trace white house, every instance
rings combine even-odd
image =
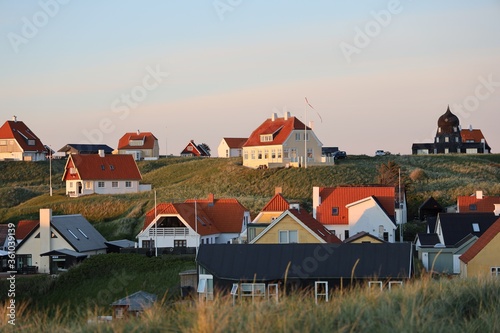
[[[287,111],[282,119],[274,113],[257,128],[253,131],[249,138],[243,146],[243,165],[252,168],[265,168],[289,166],[294,167],[310,165],[321,165],[327,163],[334,163],[333,157],[329,158],[322,156],[322,144],[316,136],[311,127],[304,124],[297,118],[292,116]]]
[[[147,191],[151,189],[151,185],[140,185],[139,183],[142,177],[133,156],[128,154],[120,155],[105,155],[102,150],[97,154],[89,155],[73,154],[69,155],[63,175],[62,180],[66,182],[66,194],[72,197],[76,197],[91,194],[114,194],[135,193],[143,191]]]
[[[244,143],[249,139],[247,138],[223,138],[220,143],[218,147],[218,157],[224,158],[235,157],[241,157]]]
[[[250,220],[250,212],[235,199],[215,199],[211,193],[207,199],[191,199],[181,203],[161,203],[147,213],[143,230],[137,235],[139,248],[168,248],[187,247],[194,248],[202,244],[222,244],[229,243],[238,237]]]
[[[65,269],[91,255],[102,254],[106,253],[107,248],[104,237],[80,214],[74,215],[70,215],[52,216],[52,209],[41,209],[39,221],[22,241],[18,245],[16,249],[17,268],[20,272],[26,267],[37,267],[38,273],[49,273],[53,274]]]
[[[18,121],[15,115],[11,121],[6,121],[0,128],[0,160],[36,161],[44,161],[46,158],[47,150],[41,141],[22,121]]]

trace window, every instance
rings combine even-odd
[[[449,142],[449,137],[445,137],[445,142]]]
[[[474,232],[480,232],[480,228],[478,223],[473,223],[472,226]]]
[[[71,230],[67,229],[67,230],[75,239],[79,240],[79,238],[75,235],[77,234],[74,234]]]
[[[344,236],[345,238],[343,239],[348,239],[349,237],[349,230],[345,230],[344,232]]]
[[[35,140],[30,139],[29,141],[28,139],[28,145],[31,146],[35,146]]]
[[[474,211],[478,210],[477,209],[477,205],[475,204],[470,204],[469,206],[469,210]]]
[[[118,181],[113,181],[112,184],[112,188],[118,188]]]
[[[0,146],[6,146],[7,144],[7,140],[0,140]]]
[[[85,189],[92,189],[92,182],[88,181],[86,181],[85,184]]]
[[[254,160],[255,158],[255,150],[251,150],[251,159]]]
[[[187,245],[187,241],[185,240],[174,240],[174,247],[186,247]]]
[[[247,160],[248,158],[248,151],[244,151],[244,159]]]
[[[73,188],[74,187],[74,183],[72,182],[70,182],[69,185],[70,188]]]
[[[453,127],[453,131],[456,132],[457,132],[457,127]]]
[[[339,212],[339,208],[337,207],[332,207],[332,216],[338,216]]]
[[[383,240],[385,241],[389,241],[389,236],[388,232],[384,232],[383,235]]]
[[[295,139],[296,141],[300,141],[301,137],[301,133],[295,133]]]
[[[276,151],[277,150],[273,149],[271,151],[271,157],[273,160],[276,159]]]
[[[260,149],[258,152],[258,159],[262,159],[262,152]]]
[[[110,169],[112,172],[115,168],[114,167],[114,165],[110,165]]]
[[[104,188],[105,186],[105,182],[103,181],[99,181],[98,184],[98,188]]]
[[[283,151],[283,158],[288,159],[289,157],[289,149],[287,148],[286,147]]]
[[[309,159],[313,157],[313,150],[312,148],[308,148],[307,151],[307,156]]]
[[[292,243],[298,243],[298,231],[296,230],[280,230],[279,233],[279,243],[283,244]]]
[[[143,240],[142,243],[142,248],[147,248],[151,249],[154,248],[154,240]]]
[[[305,133],[304,136],[305,141],[308,141],[309,139],[309,134],[307,133]]]
[[[500,277],[500,267],[491,267],[491,276],[496,277]]]
[[[187,148],[187,151],[192,151],[193,149],[193,148],[190,144]]]
[[[260,141],[263,142],[270,142],[274,139],[273,138],[272,134],[264,134],[266,135],[261,135],[260,137]]]
[[[132,182],[130,181],[126,181],[125,184],[126,189],[127,188],[131,188],[132,186]]]
[[[104,172],[105,168],[105,167],[102,163],[101,168]]]
[[[227,149],[226,148],[225,153],[226,158],[230,157],[229,156],[229,150]]]
[[[269,151],[266,149],[264,152],[264,159],[267,159],[265,160],[269,159]]]
[[[439,143],[439,138],[437,136],[435,139],[436,143]]]
[[[457,142],[459,142],[459,138],[457,137],[455,137],[455,142],[459,143]]]
[[[441,131],[441,127],[438,127],[438,133],[441,133],[442,129]]]
[[[89,237],[79,228],[76,229],[87,239],[89,239]]]
[[[277,154],[277,158],[280,159],[282,158],[282,150],[280,149],[278,149]]]

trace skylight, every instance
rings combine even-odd
[[[79,240],[79,239],[71,230],[67,229],[70,234],[76,239]]]
[[[88,239],[89,237],[79,228],[76,229],[84,236],[84,237]]]
[[[479,224],[478,223],[473,223],[472,225],[474,233],[475,232],[480,232]]]

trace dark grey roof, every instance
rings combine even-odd
[[[128,306],[128,311],[141,311],[152,306],[155,301],[157,300],[157,296],[143,291],[139,291],[124,298],[120,299],[116,301],[111,304],[113,306]]]
[[[64,248],[63,249],[59,249],[50,251],[45,253],[40,254],[40,256],[45,256],[60,255],[64,255],[73,257],[78,258],[87,257],[87,255],[85,254],[83,254]]]
[[[121,239],[123,240],[106,241],[105,244],[108,245],[121,248],[134,248],[136,243],[133,241],[132,241],[125,239]]]
[[[462,240],[462,239],[470,234],[479,237],[499,218],[493,213],[440,213],[438,216],[442,231],[442,235],[446,246],[451,246],[456,244]],[[474,223],[478,223],[479,231],[474,231],[473,226]]]
[[[433,233],[437,230],[435,230],[437,220],[437,216],[432,216],[434,217],[427,217],[426,220],[427,224],[427,228],[429,232],[429,233]]]
[[[199,249],[197,260],[198,264],[219,279],[238,281],[264,281],[283,280],[286,274],[287,279],[325,279],[354,278],[407,278],[411,275],[412,257],[412,243],[362,243],[330,244],[202,244]]]
[[[67,215],[53,216],[52,219],[51,224],[64,238],[67,241],[72,245],[77,252],[84,252],[105,249],[107,248],[105,239],[80,213],[75,215]]]
[[[418,233],[417,235],[419,240],[422,247],[430,247],[428,246],[434,247],[435,245],[440,243],[440,241],[438,235],[435,233]]]
[[[113,148],[112,148],[105,144],[68,144],[58,150],[60,151],[58,152],[66,152],[71,150],[72,148],[78,151],[79,153],[84,154],[97,154],[99,150],[105,150],[103,151],[107,154],[111,154],[113,152]]]

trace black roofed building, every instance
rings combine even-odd
[[[107,247],[105,239],[81,214],[53,216],[51,209],[40,209],[40,218],[27,235],[18,245],[16,249],[17,269],[22,271],[25,266],[32,267],[40,273],[47,273],[54,274],[60,271],[64,271],[76,263],[92,255],[107,253]]]
[[[491,149],[484,137],[481,130],[470,127],[469,129],[462,129],[458,117],[452,113],[449,107],[448,107],[447,111],[442,115],[439,118],[437,123],[438,127],[433,143],[414,143],[412,146],[412,154],[437,154],[460,153],[474,154],[479,153],[490,153]]]
[[[211,292],[215,290],[231,289],[231,284],[249,282],[287,284],[286,286],[309,287],[319,280],[328,282],[331,286],[345,286],[350,284],[351,278],[356,283],[373,280],[379,280],[386,281],[391,280],[400,281],[410,278],[413,272],[412,251],[412,243],[365,243],[333,244],[324,244],[223,244],[201,245],[197,257],[197,263],[199,267],[199,278],[198,293]]]
[[[110,305],[113,307],[113,318],[120,319],[130,317],[137,317],[144,311],[153,306],[157,299],[156,295],[142,291],[138,291],[114,302]]]
[[[113,150],[114,149],[105,144],[66,144],[65,146],[58,150],[58,152],[64,152],[66,156],[70,154],[98,154],[101,150],[106,154],[112,154]]]

